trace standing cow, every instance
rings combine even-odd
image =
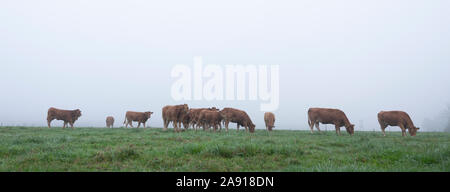
[[[171,121],[172,123],[173,121],[174,128],[174,132],[180,132],[179,128],[179,126],[181,130],[181,123],[182,123],[185,116],[189,114],[189,108],[187,104],[183,104],[185,105],[167,106],[166,106],[162,109],[162,113],[164,124],[164,130],[166,131]]]
[[[274,127],[275,120],[275,116],[274,114],[270,112],[266,112],[264,115],[264,119],[266,127],[266,130],[271,131],[272,131],[272,130],[275,126]]]
[[[138,122],[138,124],[137,128],[139,128],[142,122],[144,126],[145,129],[146,125],[146,121],[147,123],[148,119],[150,119],[153,112],[147,111],[149,112],[139,112],[127,111],[126,114],[125,119],[123,124],[127,125],[126,126],[127,129],[129,124],[132,128],[133,127],[132,123],[133,121]]]
[[[190,110],[189,115],[191,117],[191,121],[190,124],[192,125],[193,129],[197,130],[200,126],[204,126],[203,125],[200,121],[200,116],[203,111],[210,111],[219,112],[220,110],[215,107],[211,107],[213,108],[204,108],[192,109]]]
[[[336,129],[336,133],[341,136],[340,129],[343,125],[344,126],[349,134],[352,135],[354,134],[354,124],[351,124],[344,112],[338,109],[316,108],[310,108],[308,112],[308,123],[310,127],[311,131],[312,134],[314,125],[316,126],[320,133],[319,123],[326,124],[334,124]]]
[[[378,115],[378,120],[382,130],[384,136],[386,136],[385,129],[389,126],[398,126],[401,128],[402,132],[402,136],[406,136],[406,130],[407,128],[411,136],[416,136],[417,131],[421,128],[419,128],[414,126],[414,124],[411,119],[409,115],[405,112],[401,111],[381,111]]]
[[[222,120],[222,115],[221,117],[220,112],[212,110],[203,110],[202,112],[201,110],[198,120],[198,122],[203,125],[203,130],[205,131],[212,127],[214,128],[214,132],[216,132],[218,127],[220,127],[220,131],[222,128],[221,124]]]
[[[110,116],[109,115],[106,119],[106,124],[107,128],[113,128],[114,122],[115,121],[114,117]]]
[[[245,127],[246,131],[250,131],[252,134],[255,130],[255,126],[252,122],[250,118],[246,112],[241,110],[230,108],[225,108],[219,112],[222,117],[225,124],[225,127],[228,133],[228,126],[230,122],[235,123],[237,123],[237,129],[239,132],[239,127],[241,126]]]
[[[74,121],[75,122],[80,116],[81,118],[81,112],[79,109],[73,110],[65,110],[57,109],[52,107],[48,109],[48,114],[47,119],[48,127],[51,128],[51,121],[53,121],[55,119],[64,121],[63,129],[64,128],[67,126],[68,122],[73,130]]]

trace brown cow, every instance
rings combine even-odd
[[[191,109],[190,112],[190,124],[196,131],[201,125],[202,127],[202,123],[201,123],[199,118],[202,111],[206,110],[210,111],[214,111],[218,112],[220,110],[215,107],[211,107],[213,108],[205,108]]]
[[[106,119],[106,124],[107,128],[113,128],[114,122],[115,121],[114,117],[110,116],[109,115]]]
[[[74,122],[80,117],[81,117],[81,112],[79,109],[73,110],[65,110],[57,109],[52,107],[48,109],[48,114],[47,119],[48,127],[50,128],[51,121],[55,120],[54,119],[58,120],[62,120],[64,121],[64,125],[63,128],[65,128],[68,123],[69,123],[72,129],[73,129]]]
[[[241,110],[230,108],[225,108],[219,112],[223,119],[225,124],[225,127],[228,133],[228,126],[230,122],[235,123],[237,123],[237,129],[239,132],[239,127],[241,126],[245,127],[246,131],[250,131],[252,134],[255,130],[255,126],[252,122],[250,118],[246,112]]]
[[[125,119],[123,124],[127,125],[126,126],[127,129],[129,124],[132,128],[133,127],[132,123],[133,121],[138,122],[138,129],[140,126],[142,122],[144,126],[145,129],[146,125],[146,121],[147,123],[148,119],[150,119],[153,112],[147,111],[149,112],[139,112],[127,111],[126,114]]]
[[[411,136],[416,136],[417,131],[421,128],[419,128],[414,126],[414,125],[410,117],[406,112],[400,111],[382,111],[378,113],[378,120],[382,130],[384,136],[386,136],[385,129],[389,126],[398,126],[401,128],[402,132],[402,136],[406,136],[406,130],[407,128]]]
[[[313,133],[314,124],[319,131],[320,133],[319,123],[326,124],[334,124],[336,129],[336,133],[341,136],[340,129],[343,125],[344,126],[349,134],[352,135],[354,134],[354,124],[351,124],[344,112],[338,109],[316,108],[310,108],[308,112],[308,123],[311,129],[311,133]]]
[[[211,127],[215,128],[214,129],[214,133],[217,129],[219,125],[221,131],[222,127],[221,125],[222,119],[222,115],[221,117],[220,112],[212,110],[203,110],[202,112],[201,110],[198,120],[198,122],[203,125],[203,130],[207,130]]]
[[[274,127],[275,120],[275,116],[274,114],[270,112],[266,112],[264,115],[264,119],[266,127],[266,128],[268,131],[272,131],[272,130],[275,126]]]
[[[168,126],[169,126],[170,122],[173,122],[175,132],[180,132],[179,127],[181,128],[181,124],[183,121],[185,117],[185,116],[189,114],[189,108],[187,104],[183,104],[185,105],[167,106],[166,106],[162,109],[162,113],[164,124],[164,130],[167,130]]]

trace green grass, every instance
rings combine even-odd
[[[353,137],[346,134],[340,137],[336,136],[334,132],[312,134],[306,131],[276,131],[269,133],[260,129],[253,134],[232,130],[228,133],[224,132],[218,133],[188,131],[176,134],[171,130],[166,132],[161,129],[154,128],[150,129],[116,129],[76,128],[75,130],[58,128],[0,127],[0,171],[127,171],[152,172],[181,171],[196,172],[201,171],[274,172],[304,172],[343,171],[358,172],[362,171],[377,172],[391,171],[398,172],[408,171],[419,172],[425,171],[440,172],[450,172],[450,133],[418,133],[417,137],[401,137],[401,133],[388,133],[388,137],[383,137],[381,132],[357,132]]]

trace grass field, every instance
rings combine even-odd
[[[383,137],[380,132],[356,132],[354,136],[344,135],[340,137],[336,136],[334,132],[318,133],[312,134],[306,131],[275,131],[271,133],[262,130],[258,130],[253,134],[232,130],[228,133],[224,132],[218,133],[188,131],[176,134],[171,130],[167,132],[157,128],[145,129],[122,129],[76,128],[75,130],[58,128],[4,127],[0,127],[0,171],[118,171],[159,172],[186,171],[190,172],[205,171],[269,172],[276,171],[286,172],[361,171],[377,172],[392,171],[396,172],[415,171],[450,172],[450,133],[418,133],[418,137],[410,137],[402,138],[400,132],[388,133],[388,137]]]

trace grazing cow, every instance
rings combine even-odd
[[[166,106],[162,109],[162,113],[164,124],[164,130],[167,130],[168,126],[169,126],[170,122],[173,122],[174,128],[174,132],[180,132],[179,127],[181,128],[181,124],[183,121],[185,117],[185,116],[189,114],[189,108],[187,104],[183,104],[185,105],[167,106]]]
[[[385,129],[389,126],[398,126],[401,128],[402,132],[402,136],[406,136],[406,130],[407,128],[411,136],[416,136],[417,131],[421,128],[419,128],[414,126],[414,125],[410,117],[406,112],[400,111],[382,111],[378,113],[378,120],[382,130],[384,136],[386,136]]]
[[[114,117],[110,116],[109,115],[106,119],[106,124],[107,128],[113,128],[114,122],[115,121]]]
[[[228,126],[230,122],[235,123],[237,123],[237,129],[239,132],[239,127],[241,126],[245,127],[246,131],[250,131],[252,134],[255,130],[255,126],[252,122],[250,118],[246,112],[241,110],[230,108],[225,108],[219,112],[223,119],[225,124],[225,127],[228,133]]]
[[[144,126],[145,129],[146,125],[146,121],[147,123],[148,119],[150,119],[153,112],[147,111],[149,112],[139,112],[127,111],[126,114],[125,119],[123,124],[127,125],[126,126],[127,129],[129,124],[132,128],[133,127],[132,122],[138,122],[138,124],[137,128],[139,128],[142,122]]]
[[[214,133],[217,129],[219,125],[221,131],[222,128],[221,126],[222,118],[222,117],[218,111],[208,110],[202,110],[200,114],[198,119],[199,123],[203,125],[203,130],[206,130],[213,126],[214,129]]]
[[[340,129],[343,125],[344,126],[349,134],[352,135],[354,134],[354,124],[351,124],[344,112],[338,109],[316,108],[310,108],[308,112],[308,123],[310,127],[311,131],[312,134],[314,125],[316,126],[320,133],[319,123],[326,124],[334,124],[336,129],[336,133],[341,136]]]
[[[51,121],[55,120],[54,119],[58,120],[62,120],[64,121],[64,125],[63,128],[65,128],[68,123],[69,123],[72,129],[73,129],[74,122],[80,117],[81,117],[81,112],[79,109],[73,110],[65,110],[57,109],[52,107],[48,109],[48,114],[47,119],[48,127],[50,128]]]
[[[275,126],[274,127],[275,120],[275,116],[274,114],[270,112],[266,112],[264,115],[264,119],[266,127],[266,128],[268,131],[272,131],[272,130]]]

